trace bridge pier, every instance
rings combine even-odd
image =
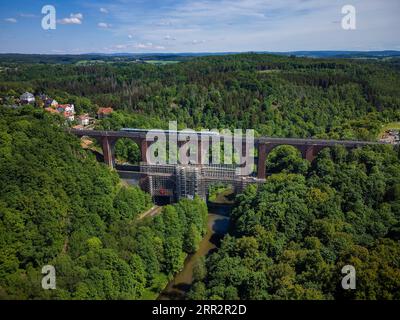
[[[141,153],[141,161],[145,163],[147,163],[147,154],[148,144],[146,140],[147,139],[141,139],[139,143],[138,143],[140,147]]]
[[[204,142],[200,139],[198,141],[197,158],[198,156],[197,163],[200,165],[208,163],[208,159],[205,158],[209,155],[208,154],[209,142],[208,143]]]
[[[297,149],[299,149],[303,158],[310,162],[313,162],[317,156],[320,151],[326,147],[327,146],[320,145],[316,145],[312,144],[314,145],[308,145],[298,146]]]
[[[267,156],[266,151],[267,153],[267,148],[266,144],[264,144],[260,143],[258,146],[258,154],[257,173],[257,178],[260,179],[265,179],[266,175],[266,160]]]
[[[300,148],[301,154],[302,152],[302,157],[310,162],[310,163],[314,161],[318,154],[325,146],[319,145],[305,145]]]
[[[116,140],[106,136],[101,138],[101,142],[103,153],[104,161],[109,167],[114,168],[115,160],[114,148],[115,146]]]
[[[258,148],[258,152],[257,173],[257,178],[260,179],[265,179],[266,177],[266,161],[269,154],[277,145],[276,144],[268,143],[259,143]]]

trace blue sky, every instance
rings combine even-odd
[[[0,52],[64,54],[69,53],[73,54],[95,52],[111,53],[120,52],[216,52],[239,51],[283,51],[306,50],[383,50],[387,49],[400,50],[400,0],[188,0],[104,0],[100,1],[76,0],[57,1],[17,0],[8,1],[2,0],[0,4]],[[43,30],[41,26],[42,15],[41,10],[44,5],[52,5],[56,8],[57,30]],[[342,7],[349,4],[356,8],[356,30],[343,30],[341,26]]]

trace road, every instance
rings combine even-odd
[[[141,214],[138,219],[140,220],[145,218],[148,217],[153,217],[161,213],[162,207],[160,206],[154,206],[147,211]]]

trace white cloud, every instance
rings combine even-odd
[[[69,18],[64,18],[60,20],[58,20],[58,23],[63,24],[82,24],[83,16],[81,13],[74,14],[72,13]]]
[[[100,12],[103,13],[108,14],[109,12],[107,9],[102,7],[101,9],[100,7]]]
[[[139,49],[145,49],[150,50],[148,49],[163,50],[167,49],[163,46],[157,45],[153,45],[153,43],[149,42],[147,43],[139,43],[135,45],[134,44],[134,48]]]
[[[113,25],[103,22],[99,22],[97,26],[100,28],[102,28],[106,29],[111,27]]]
[[[130,33],[128,36],[129,39],[132,39],[133,37]]]
[[[51,52],[57,54],[61,54],[68,53],[64,50],[52,49]]]
[[[165,46],[160,45],[156,45],[151,42],[141,43],[142,42],[136,43],[129,42],[125,44],[119,44],[108,47],[103,48],[103,51],[110,52],[121,52],[122,50],[133,51],[141,51],[146,52],[153,51],[166,50]]]
[[[195,45],[204,43],[207,41],[203,40],[192,40],[191,44]]]
[[[170,26],[172,25],[172,21],[159,21],[155,23],[157,26]]]
[[[173,41],[177,39],[174,37],[169,36],[171,35],[166,35],[164,38],[164,40],[168,40],[166,41],[172,40]]]
[[[71,18],[72,17],[80,19],[83,19],[83,15],[80,13],[76,13],[78,14],[71,14]]]
[[[5,22],[13,23],[17,23],[17,20],[14,18],[7,18],[3,20],[7,21]]]
[[[25,18],[31,18],[38,17],[34,14],[24,13],[20,13],[19,16]]]

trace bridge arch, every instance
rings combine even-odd
[[[143,157],[141,153],[140,143],[134,139],[126,138],[120,138],[115,141],[114,152],[114,157],[119,160],[123,163],[130,165],[138,166],[142,160]]]
[[[266,169],[266,162],[268,157],[274,149],[284,146],[288,146],[296,149],[300,154],[302,158],[307,160],[311,163],[314,161],[320,151],[329,146],[322,144],[316,144],[302,143],[304,144],[283,142],[284,143],[260,143],[258,146],[258,151],[257,174],[258,179],[265,179],[267,173]]]
[[[134,163],[129,163],[134,166],[138,166],[142,162],[146,162],[147,158],[147,150],[149,143],[143,138],[139,138],[111,136],[103,135],[105,136],[97,135],[79,135],[81,138],[86,137],[96,140],[101,149],[102,149],[104,162],[110,167],[113,168],[116,166],[116,157],[120,156],[119,157],[123,160],[130,160],[128,159],[123,159],[130,153],[131,153],[129,157],[127,157],[134,161],[126,161]],[[124,155],[124,145],[126,145],[126,151]],[[119,150],[119,154],[115,154],[117,150]]]
[[[275,145],[271,147],[266,157],[265,165],[267,175],[270,174],[277,173],[285,171],[296,173],[304,173],[308,170],[309,164],[303,157],[303,150],[297,146],[286,144],[280,145]]]

